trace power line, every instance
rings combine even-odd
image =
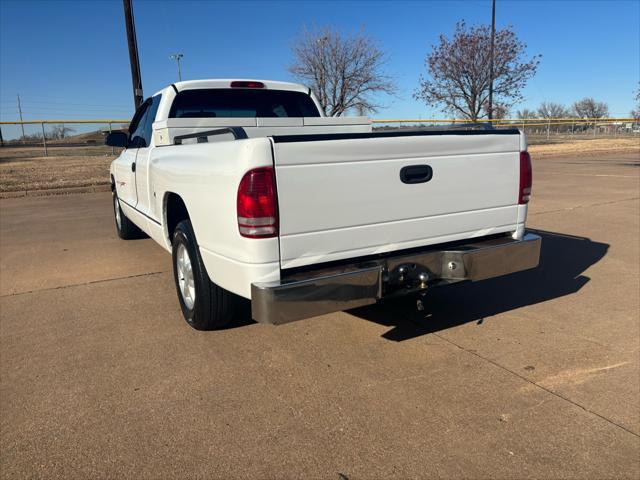
[[[26,98],[23,94],[22,99],[24,103],[25,99],[28,101],[36,101],[40,103],[62,103],[83,105],[86,103],[77,103],[77,96],[72,99],[68,99],[63,97],[44,97],[34,96],[28,95]],[[0,103],[13,103],[12,97],[3,97],[6,99],[0,101]],[[119,97],[118,100],[114,100],[114,102],[104,103],[100,103],[96,105],[109,105],[115,102],[122,101]],[[104,100],[109,101],[109,98]]]
[[[130,119],[133,114],[129,111],[117,111],[113,110],[109,111],[97,111],[93,112],[89,111],[50,111],[28,110],[22,110],[22,116],[17,112],[9,110],[0,110],[0,116],[5,117],[14,117],[18,121],[23,121],[30,120],[34,118],[39,119],[43,119],[58,118],[63,116],[69,118],[109,118]]]
[[[85,106],[89,106],[106,107],[115,106],[113,105],[120,106],[125,106],[125,103],[115,104],[100,104],[84,103],[62,102],[41,101],[37,101],[25,100],[23,98],[22,103],[25,104],[36,104],[41,105],[39,104],[54,105],[62,105]]]
[[[25,102],[21,100],[21,104],[23,108],[30,109],[38,109],[49,110],[53,109],[60,110],[129,110],[132,108],[129,106],[87,106],[65,105],[61,104],[55,105],[44,105],[32,104]],[[8,106],[0,106],[0,108],[5,109],[15,109],[15,107],[7,105]]]
[[[67,111],[72,112],[76,111],[83,112],[103,112],[110,111],[129,112],[131,111],[130,107],[109,108],[103,107],[75,107],[65,108],[61,106],[59,107],[54,106],[48,107],[39,106],[31,105],[26,105],[22,104],[26,109],[22,108],[24,112],[29,111]],[[0,110],[14,111],[14,108],[10,107],[0,107]]]

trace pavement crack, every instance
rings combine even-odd
[[[59,290],[76,287],[91,285],[135,278],[158,275],[159,274],[166,273],[165,270],[145,273],[125,276],[91,281],[80,283],[46,288],[0,295],[0,298],[19,296],[34,293]]]
[[[528,216],[534,216],[552,213],[564,212],[582,208],[594,207],[619,203],[630,201],[639,200],[640,197],[633,197],[629,198],[604,202],[595,203],[591,204],[579,205],[574,206],[560,209],[545,211],[533,213],[528,213]]]
[[[561,394],[531,380],[521,374],[502,365],[493,360],[482,355],[472,350],[470,350],[454,342],[439,334],[434,332],[433,335],[465,352],[475,356],[521,379],[535,387],[544,391],[579,408],[588,413],[600,418],[606,422],[627,432],[640,439],[640,434],[639,434],[628,428],[576,402]]]

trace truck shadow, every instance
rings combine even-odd
[[[522,307],[576,293],[591,279],[582,273],[603,258],[607,252],[610,245],[585,238],[550,232],[531,230],[542,237],[540,265],[535,269],[475,283],[464,283],[434,288],[427,293],[423,300],[425,310],[421,312],[417,310],[414,297],[407,297],[381,302],[375,305],[350,310],[349,314],[392,328],[382,336],[388,340],[401,341],[471,322],[481,325],[485,318]]]

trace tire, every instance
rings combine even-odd
[[[121,239],[128,240],[141,238],[145,235],[138,227],[125,216],[121,208],[119,199],[116,190],[113,190],[112,195],[112,202],[116,227],[118,235]]]
[[[175,286],[184,318],[190,326],[198,330],[210,330],[222,328],[231,322],[235,310],[236,296],[211,282],[201,257],[192,226],[190,220],[184,220],[178,224],[174,232],[172,244],[172,255]]]

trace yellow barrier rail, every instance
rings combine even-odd
[[[557,118],[531,118],[483,119],[476,121],[465,119],[375,119],[371,120],[373,124],[385,125],[396,124],[458,124],[467,125],[492,123],[496,127],[530,127],[544,127],[548,130],[552,127],[563,126],[576,126],[581,125],[589,127],[601,127],[617,123],[635,124],[640,123],[639,119],[624,117],[590,118],[582,118],[561,117]],[[129,124],[130,120],[114,119],[80,120],[69,119],[65,120],[46,120],[13,121],[0,121],[0,125],[40,125],[44,137],[45,132],[44,125],[61,124],[85,124],[108,125],[111,132],[113,124]]]
[[[462,123],[462,124],[475,123],[521,124],[525,123],[528,126],[534,122],[540,123],[546,125],[550,122],[553,124],[559,122],[570,124],[601,122],[607,123],[614,122],[625,122],[629,123],[640,122],[640,119],[624,117],[592,118],[575,118],[567,117],[565,118],[529,118],[525,119],[519,118],[491,119],[480,119],[475,121],[467,119],[373,119],[372,123],[437,123],[449,124]],[[98,124],[121,123],[130,123],[130,119],[123,120],[119,119],[77,120],[70,119],[62,120],[57,120],[52,120],[7,121],[0,121],[0,125],[15,125],[46,124]]]
[[[526,132],[526,127],[545,127],[547,139],[551,136],[551,127],[567,126],[567,131],[570,125],[572,136],[577,125],[587,127],[584,131],[592,129],[594,139],[600,127],[617,126],[614,124],[640,124],[640,119],[624,117],[590,118],[532,118],[485,119],[475,121],[467,119],[373,119],[372,123],[381,125],[414,123],[415,124],[483,124],[490,123],[497,127],[520,127]],[[23,125],[23,139],[24,135],[24,125],[40,125],[41,139],[44,150],[44,156],[48,155],[48,140],[44,125],[61,124],[67,125],[78,124],[106,125],[111,132],[113,124],[128,124],[131,120],[110,119],[88,120],[79,120],[67,119],[65,120],[39,120],[17,121],[0,121],[0,125]],[[9,143],[2,139],[2,132],[0,128],[0,144],[3,146]],[[614,128],[613,134],[618,135],[618,128]],[[559,127],[556,133],[560,133]],[[535,133],[540,134],[539,129]],[[116,150],[112,148],[112,154]],[[624,129],[629,130],[628,126]]]
[[[547,126],[547,123],[562,122],[569,124],[601,122],[609,123],[612,122],[640,122],[640,119],[626,118],[569,118],[530,118],[526,119],[518,118],[492,119],[480,119],[475,121],[468,119],[376,119],[371,121],[374,123],[465,123],[499,123],[519,125],[524,123],[529,125],[529,122],[540,122]]]
[[[15,125],[46,124],[98,124],[121,123],[130,123],[130,119],[126,120],[42,120],[20,121],[0,121],[0,125]]]

